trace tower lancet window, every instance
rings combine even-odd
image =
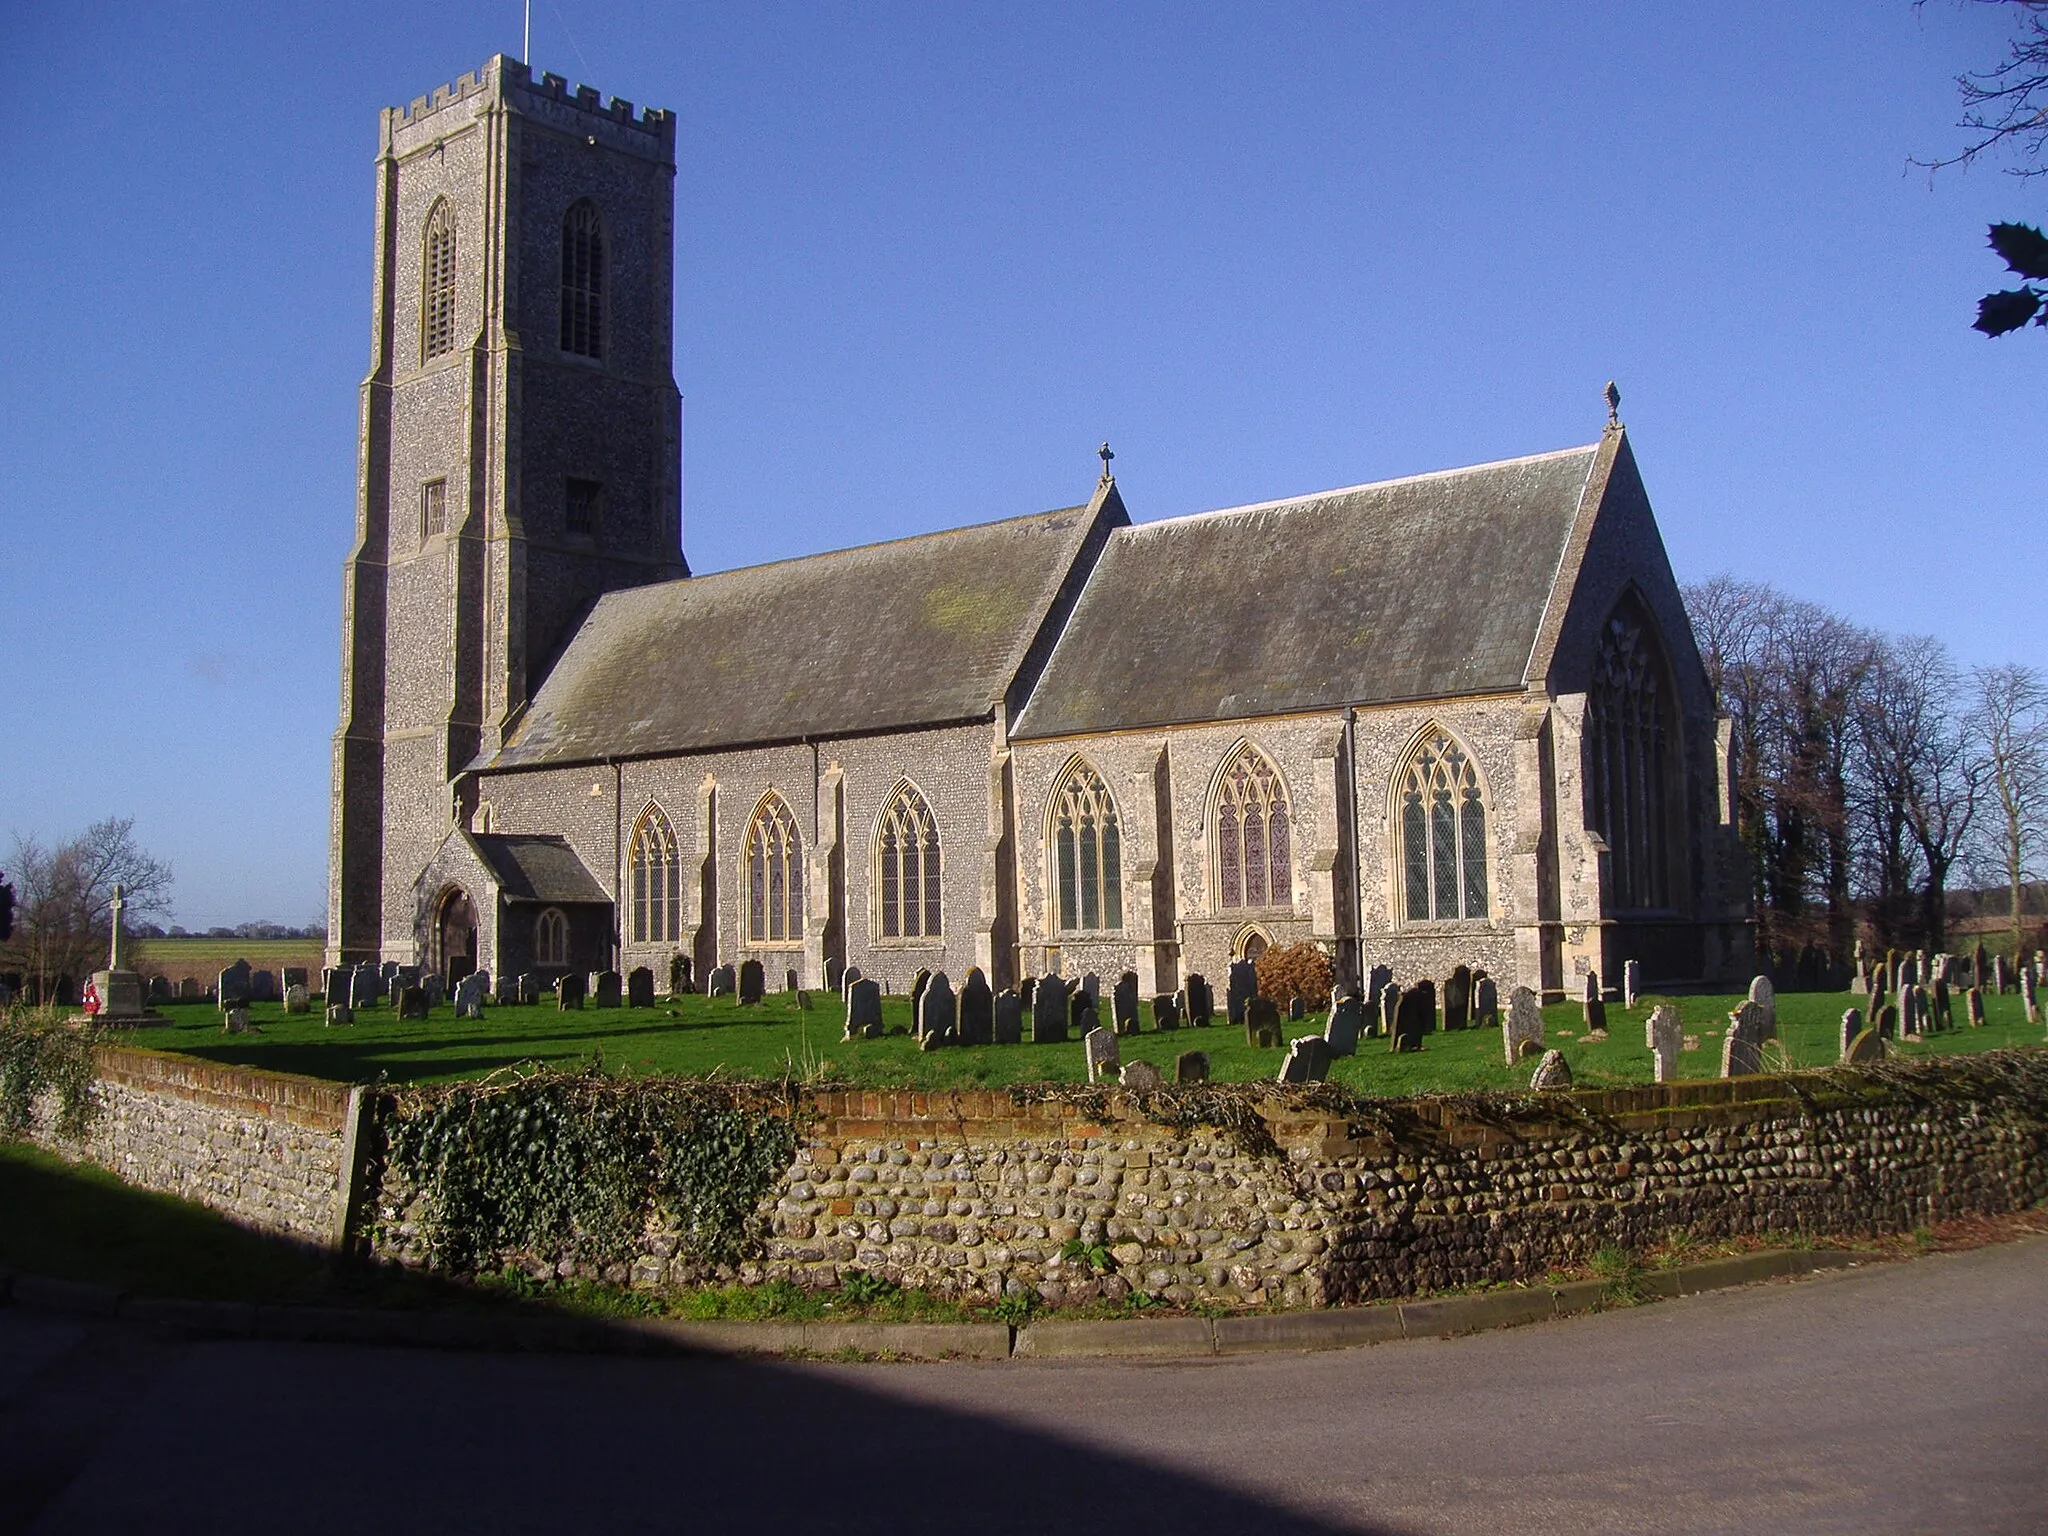
[[[596,207],[586,199],[572,205],[564,220],[562,235],[560,344],[562,351],[595,359],[603,357],[604,293],[606,253],[603,233]]]
[[[422,262],[421,355],[423,363],[454,350],[456,330],[456,236],[452,208],[445,197],[434,204],[426,224]]]

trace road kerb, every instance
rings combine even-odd
[[[1013,1353],[1018,1357],[1052,1358],[1196,1356],[1216,1353],[1214,1329],[1208,1317],[1148,1318],[1064,1322],[1049,1321],[1030,1324],[1017,1332]]]

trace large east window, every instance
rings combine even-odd
[[[1616,910],[1662,909],[1672,906],[1673,731],[1665,668],[1655,632],[1639,603],[1630,598],[1609,618],[1597,647],[1588,690],[1584,739],[1586,820],[1609,844],[1610,895]]]

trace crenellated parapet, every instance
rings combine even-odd
[[[571,85],[565,76],[543,71],[536,80],[528,64],[497,54],[480,69],[413,99],[405,108],[385,108],[382,127],[387,145],[431,136],[462,125],[485,102],[502,102],[571,132],[602,131],[615,147],[633,147],[672,156],[675,133],[675,114],[659,107],[637,110],[634,103],[622,97],[607,98],[591,85]],[[470,110],[444,126],[437,118],[468,103]]]

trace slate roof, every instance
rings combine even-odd
[[[550,904],[609,903],[611,899],[566,841],[558,836],[475,833],[468,836],[496,878],[505,898]]]
[[[1099,516],[1082,506],[799,559],[655,584],[605,595],[572,640],[490,766],[501,768],[872,732],[989,718],[1015,678]],[[1122,522],[1121,503],[1109,515]]]
[[[1599,450],[1588,447],[1122,528],[1111,537],[1011,735],[1033,738],[1519,689]]]

